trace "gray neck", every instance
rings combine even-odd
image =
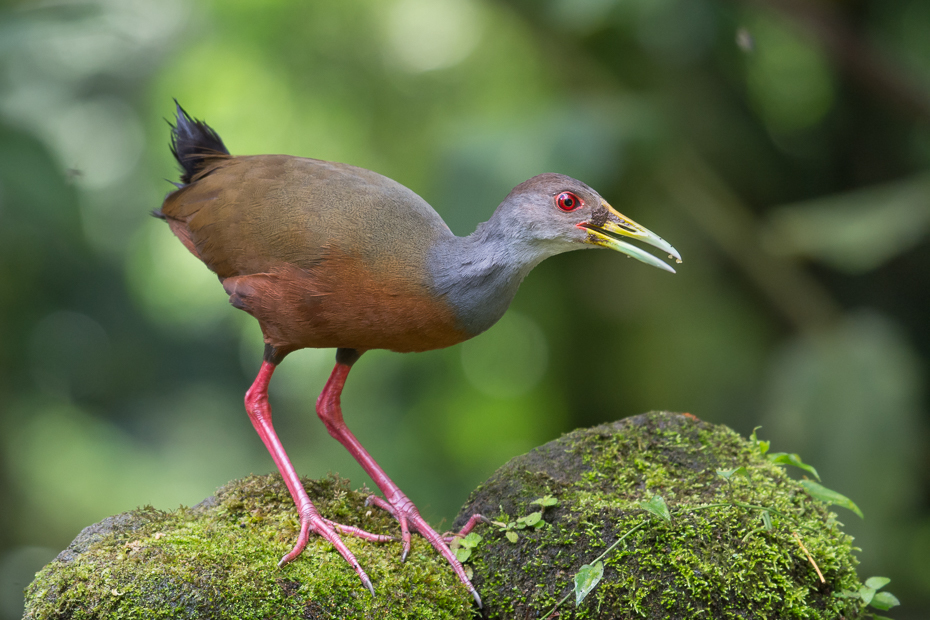
[[[497,214],[490,220],[480,225],[475,232],[467,237],[446,236],[441,239],[431,250],[430,260],[433,291],[453,309],[460,327],[472,336],[485,331],[501,318],[513,299],[522,280],[542,260],[556,253],[547,246],[518,236],[508,235],[506,231],[514,229],[501,223]]]

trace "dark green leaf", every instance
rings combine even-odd
[[[660,518],[667,522],[671,522],[671,516],[666,503],[663,497],[657,494],[651,498],[651,499],[639,502],[639,506],[643,509]]]
[[[790,465],[801,468],[811,474],[819,481],[820,479],[819,475],[814,467],[804,463],[798,454],[781,452],[777,453],[771,453],[767,457],[772,463],[782,465]]]
[[[836,505],[847,508],[857,514],[860,518],[864,518],[863,514],[856,504],[846,497],[839,493],[832,490],[828,489],[817,483],[809,480],[798,481],[812,497],[828,504]]]
[[[603,562],[599,561],[592,565],[583,565],[575,576],[574,580],[575,584],[576,606],[580,604],[584,599],[602,579],[604,570]]]
[[[534,512],[521,518],[517,520],[521,522],[528,526],[532,526],[541,520],[542,516],[542,512]]]
[[[871,601],[872,607],[883,611],[888,610],[896,606],[900,605],[900,601],[895,596],[889,592],[883,591],[875,594]]]

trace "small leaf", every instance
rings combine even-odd
[[[864,604],[869,604],[872,600],[875,594],[875,590],[871,588],[866,586],[862,586],[859,590],[859,596]]]
[[[724,469],[717,469],[716,471],[717,475],[724,479],[728,481],[730,480],[732,476],[737,475],[748,476],[748,472],[744,466],[741,466],[736,468],[723,470]]]
[[[885,611],[901,604],[900,602],[895,596],[889,592],[884,591],[876,593],[871,601],[871,606],[877,609]]]
[[[505,534],[506,538],[512,543],[517,543],[519,538],[517,533],[512,531],[507,531]]]
[[[651,499],[639,502],[639,506],[643,509],[660,518],[667,522],[671,522],[671,516],[667,505],[663,497],[657,494],[651,498]]]
[[[533,504],[537,504],[544,507],[554,506],[558,504],[558,499],[550,495],[546,495],[529,503]]]
[[[467,565],[466,565],[462,568],[464,568],[466,575],[466,577],[470,580],[472,580],[474,576],[474,572],[471,566]]]
[[[795,453],[790,454],[781,452],[769,454],[767,458],[774,464],[783,465],[790,465],[801,468],[811,474],[819,481],[821,481],[819,475],[814,467],[804,463],[799,455]]]
[[[472,548],[462,547],[455,551],[455,555],[458,560],[463,563],[467,561],[470,557],[472,553]]]
[[[521,518],[517,520],[521,522],[528,526],[533,526],[541,520],[542,516],[542,512],[534,512]]]
[[[865,581],[865,585],[876,590],[880,589],[892,581],[890,579],[885,577],[873,576]]]
[[[760,440],[757,438],[756,431],[763,427],[758,426],[753,429],[750,439],[753,444],[759,451],[760,455],[765,455],[768,450],[770,446],[770,442],[765,440]]]
[[[819,484],[810,480],[803,480],[798,481],[812,497],[828,504],[844,507],[852,511],[860,517],[864,519],[864,515],[855,503],[848,498],[837,492],[826,488]]]
[[[474,532],[471,532],[460,541],[460,546],[466,548],[474,548],[482,541],[482,536]]]
[[[599,561],[592,565],[583,565],[575,576],[574,580],[575,584],[576,606],[578,606],[591,591],[596,587],[603,577],[604,567],[602,562]]]
[[[766,510],[761,511],[761,516],[763,523],[763,527],[768,531],[772,530],[773,525],[771,519],[769,512]]]

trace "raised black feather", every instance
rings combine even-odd
[[[211,155],[225,154],[229,156],[229,152],[216,132],[205,123],[191,118],[175,99],[177,108],[176,125],[172,126],[171,145],[171,151],[183,170],[181,180],[183,184],[188,184],[196,173],[202,168],[204,160]]]
[[[177,125],[168,124],[171,128],[171,152],[182,168],[181,183],[169,182],[179,189],[190,183],[192,178],[203,168],[204,161],[211,156],[220,155],[230,155],[218,134],[208,125],[191,117],[175,98],[174,103],[177,107]],[[153,217],[163,220],[165,216],[159,208],[151,212]]]

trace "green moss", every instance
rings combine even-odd
[[[624,541],[605,560],[604,579],[576,609],[573,596],[559,607],[560,618],[767,618],[832,619],[861,617],[856,603],[831,596],[836,591],[859,588],[850,537],[841,531],[835,516],[733,431],[678,414],[652,413],[573,433],[511,461],[473,494],[457,522],[476,511],[506,522],[539,509],[529,503],[547,493],[557,497],[560,504],[545,511],[546,528],[521,530],[518,543],[510,543],[499,529],[483,524],[477,531],[486,538],[471,556],[476,581],[491,618],[540,617],[573,589],[573,574],[649,516],[637,503],[658,493],[666,499],[673,517],[669,524],[655,518]],[[762,529],[761,511],[731,504],[735,502],[771,509],[773,529]],[[715,471],[745,466],[748,474],[725,481]],[[800,538],[826,579],[823,584],[794,535]],[[722,503],[727,506],[695,510],[697,506]]]
[[[299,526],[293,503],[279,475],[246,478],[229,484],[201,506],[168,513],[148,508],[119,515],[88,529],[64,552],[40,573],[27,592],[27,619],[156,618],[414,618],[437,619],[470,617],[471,597],[447,566],[422,538],[415,537],[408,562],[400,563],[400,543],[372,544],[346,535],[344,539],[374,583],[378,596],[373,599],[350,567],[328,543],[313,535],[300,558],[280,569],[276,564],[296,540]],[[346,481],[330,478],[321,481],[303,480],[311,498],[323,514],[336,521],[378,533],[397,534],[397,524],[382,511],[363,507],[366,494],[349,490]]]
[[[560,503],[545,510],[546,527],[519,530],[519,541],[511,544],[499,528],[482,524],[477,530],[484,538],[469,560],[489,618],[540,618],[573,589],[573,575],[622,536],[647,521],[606,556],[604,579],[576,609],[573,596],[559,607],[560,618],[856,619],[863,616],[855,600],[832,597],[833,592],[859,589],[850,537],[842,532],[835,516],[733,431],[678,414],[652,413],[593,428],[576,431],[511,461],[473,493],[457,522],[459,526],[475,511],[509,523],[540,508],[530,502],[551,493]],[[343,537],[373,581],[379,595],[372,600],[353,571],[329,544],[313,535],[303,555],[281,569],[276,562],[292,545],[298,533],[297,513],[279,475],[233,481],[200,506],[168,513],[148,508],[116,516],[88,529],[38,576],[27,592],[27,619],[156,618],[361,618],[394,619],[472,618],[471,598],[439,555],[417,536],[408,562],[401,564],[399,543],[373,544],[350,537]],[[398,534],[397,524],[383,511],[364,508],[366,493],[351,491],[343,479],[304,480],[310,497],[326,517],[376,533]],[[673,516],[669,523],[650,517],[638,504],[658,493],[666,499]],[[715,470],[741,467],[748,473],[725,482]],[[762,529],[761,512],[745,505],[762,506],[772,512],[772,529]],[[798,535],[826,579],[823,584],[794,535]]]

